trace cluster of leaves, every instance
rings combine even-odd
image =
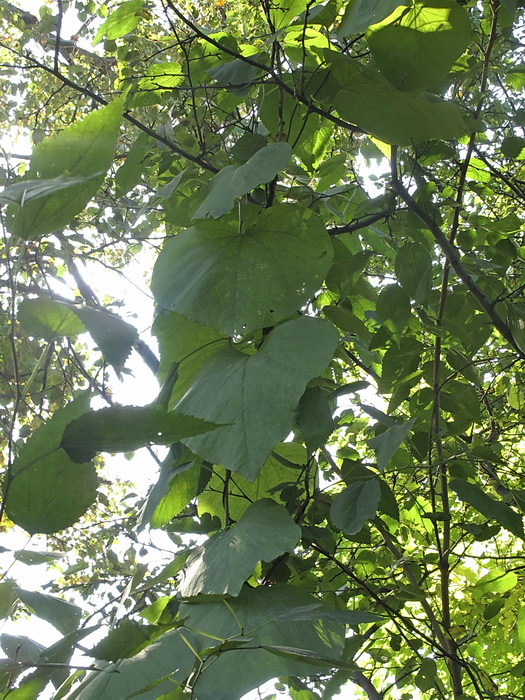
[[[29,532],[67,541],[89,571],[80,607],[65,596],[70,567],[51,595],[23,589],[7,576],[0,583],[0,607],[7,618],[20,605],[52,623],[65,637],[50,648],[3,634],[5,699],[31,700],[53,685],[56,699],[235,699],[275,677],[293,700],[329,700],[345,687],[370,700],[397,698],[523,698],[525,666],[523,446],[525,330],[525,243],[522,226],[525,197],[524,11],[518,0],[237,0],[190,2],[61,2],[34,15],[2,0],[2,88],[10,84],[4,118],[30,131],[35,144],[28,168],[16,158],[6,160],[2,223],[3,306],[1,395],[6,409],[2,515]],[[88,615],[101,567],[83,560],[101,556],[106,536],[89,543],[72,528],[118,506],[101,492],[99,453],[128,453],[154,445],[169,446],[156,482],[144,499],[131,500],[123,523],[111,529],[137,542],[144,531],[161,529],[174,543],[170,563],[159,569],[138,560],[132,547],[127,563],[104,559],[118,594]],[[152,329],[158,343],[158,361],[134,327],[97,299],[76,263],[123,268],[138,252],[158,249],[150,286],[157,307]],[[106,385],[111,371],[122,377],[134,349],[155,373],[161,387],[156,402],[141,407],[113,405]],[[109,620],[111,628],[80,665],[69,666],[74,648]],[[59,296],[53,283],[67,275],[75,282],[69,296]],[[83,25],[69,40],[63,37],[63,25],[73,16]],[[52,553],[16,553],[35,562],[53,560]],[[76,337],[88,333],[97,350],[89,353]],[[92,410],[95,394],[109,405]]]

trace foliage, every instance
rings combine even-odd
[[[2,527],[40,534],[37,547],[11,552],[27,566],[47,564],[56,574],[48,592],[33,590],[4,571],[0,586],[0,608],[4,619],[28,613],[49,621],[63,637],[51,646],[3,633],[2,698],[234,700],[272,679],[291,700],[329,700],[342,690],[364,698],[523,698],[525,694],[524,530],[525,244],[522,231],[525,197],[524,11],[520,0],[251,0],[51,2],[31,10],[0,0],[2,121],[4,131],[33,141],[32,156],[4,154],[2,207],[0,375],[3,438]],[[155,251],[150,288],[156,304],[152,340],[125,306],[116,313],[117,288],[100,301],[86,280],[100,269],[120,270]],[[160,467],[148,493],[137,494],[121,477],[109,483],[101,453],[134,452],[143,447]],[[132,372],[132,360],[145,363],[159,380],[158,399],[146,406],[119,406],[109,388]],[[165,557],[153,557],[156,532],[169,544]],[[65,27],[82,25],[69,39]]]

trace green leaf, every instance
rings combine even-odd
[[[26,299],[20,304],[18,318],[23,328],[30,334],[50,341],[58,337],[70,337],[88,331],[106,359],[118,371],[124,364],[131,350],[139,338],[135,328],[118,317],[105,311],[93,309],[83,306],[56,301],[43,297],[35,299]]]
[[[395,268],[397,279],[400,285],[413,300],[418,304],[422,304],[430,293],[432,284],[432,260],[427,248],[421,244],[416,242],[406,242],[398,251],[396,255]]]
[[[331,521],[337,528],[350,535],[359,532],[367,521],[375,517],[381,494],[380,485],[376,478],[355,481],[337,495],[332,502],[330,514]]]
[[[308,388],[300,400],[297,418],[298,425],[306,445],[308,454],[312,454],[315,450],[324,445],[326,441],[336,427],[332,416],[332,412],[326,394],[319,386]]]
[[[436,688],[437,672],[436,662],[432,659],[427,657],[427,658],[422,659],[420,668],[415,677],[416,686],[423,692],[427,692],[435,688]]]
[[[78,177],[83,178],[81,182],[70,187],[59,189],[44,196],[25,202],[14,214],[10,228],[13,234],[25,239],[29,239],[51,233],[66,226],[77,214],[81,212],[99,188],[112,161],[122,115],[122,99],[120,98],[41,142],[34,148],[29,169],[26,176],[28,181],[40,180],[44,182],[57,177]]]
[[[390,15],[395,8],[406,3],[404,0],[350,0],[346,6],[345,12],[340,24],[338,31],[338,35],[342,38],[362,32],[371,25],[381,21]]]
[[[43,297],[35,299],[24,299],[21,303],[18,310],[18,319],[22,327],[30,334],[36,337],[41,337],[49,342],[58,337],[73,337],[86,331],[85,326],[69,305]]]
[[[205,487],[211,476],[211,469],[194,461],[191,454],[180,442],[171,446],[168,454],[161,466],[159,479],[150,492],[141,515],[141,524],[149,523],[154,528],[161,527],[181,512],[190,501],[198,496]]]
[[[131,406],[113,406],[85,413],[67,424],[64,430],[60,445],[73,461],[81,463],[93,459],[97,452],[129,452],[150,444],[170,444],[179,441],[183,438],[195,435],[214,429],[217,425],[174,411],[168,412],[161,406],[155,404],[141,407]]]
[[[20,600],[37,616],[53,625],[57,630],[63,634],[67,634],[77,629],[81,616],[81,609],[77,606],[70,603],[60,598],[45,594],[21,589],[17,589],[17,593]]]
[[[487,518],[495,520],[502,526],[521,539],[525,539],[522,516],[517,513],[500,501],[496,501],[489,496],[477,485],[458,479],[453,479],[450,483],[451,488],[461,500],[470,505]]]
[[[154,268],[151,286],[156,300],[163,308],[171,309],[188,318],[229,335],[246,333],[257,328],[273,325],[293,313],[318,290],[331,263],[331,244],[327,233],[319,219],[309,211],[298,205],[274,205],[250,217],[243,231],[239,231],[238,223],[214,222],[201,222],[168,240]]]
[[[123,164],[117,171],[115,175],[115,183],[117,187],[117,196],[124,196],[140,182],[145,161],[149,154],[150,138],[148,134],[141,132],[131,147]]]
[[[115,661],[135,655],[145,647],[150,642],[151,636],[151,627],[146,627],[128,619],[123,619],[118,626],[110,630],[108,635],[87,652],[88,655],[97,659],[109,661]]]
[[[498,568],[493,568],[490,572],[481,577],[475,585],[475,589],[482,591],[484,593],[498,593],[503,594],[514,588],[518,583],[518,577],[516,573]]]
[[[525,139],[521,137],[511,136],[503,139],[501,146],[501,151],[503,155],[509,158],[518,159],[523,158],[523,152],[525,148]]]
[[[417,144],[432,139],[449,139],[456,138],[466,133],[469,129],[458,106],[454,102],[442,100],[429,94],[417,95],[399,91],[395,88],[379,73],[353,59],[331,51],[325,51],[326,60],[331,66],[331,72],[319,94],[320,101],[333,105],[342,118],[354,124],[385,143],[399,145]]]
[[[165,677],[170,677],[173,689],[185,681],[197,658],[186,640],[192,637],[191,633],[183,632],[179,629],[168,631],[135,656],[109,664],[98,662],[99,671],[88,673],[85,679],[69,697],[78,700],[116,700],[116,698],[127,698],[144,691]]]
[[[342,659],[337,659],[330,656],[321,655],[315,652],[308,650],[291,647],[268,645],[262,645],[262,649],[283,657],[311,663],[317,667],[338,668],[355,671],[358,667],[356,663]]]
[[[376,304],[376,310],[378,315],[390,331],[399,337],[410,321],[411,313],[410,299],[406,291],[401,287],[395,284],[391,284],[383,288],[379,294]]]
[[[92,45],[95,46],[105,38],[110,40],[122,37],[135,29],[141,21],[143,14],[142,14],[144,5],[143,0],[128,0],[120,5],[117,9],[110,13],[106,20],[100,26],[93,40]]]
[[[241,642],[244,638],[249,639],[249,649],[233,649],[216,657],[211,665],[204,667],[195,684],[194,693],[200,700],[231,700],[242,696],[271,678],[293,675],[302,677],[326,672],[326,662],[320,661],[318,665],[312,665],[311,660],[279,657],[264,649],[258,647],[266,645],[292,647],[314,653],[321,657],[341,658],[344,638],[344,626],[334,622],[321,619],[324,608],[318,609],[319,616],[316,621],[298,619],[292,622],[293,613],[318,603],[312,596],[295,586],[274,585],[269,587],[263,586],[252,589],[244,588],[238,597],[216,602],[208,602],[204,596],[202,603],[184,603],[181,607],[181,618],[187,617],[187,626],[201,634],[194,641],[198,649],[210,647],[209,633],[220,639],[233,639]],[[290,615],[290,621],[284,623],[283,612]]]
[[[467,48],[471,38],[471,29],[467,11],[452,0],[419,0],[406,7],[399,7],[382,22],[371,27],[367,37],[373,57],[380,71],[397,90],[420,92],[426,90],[440,93],[446,77],[455,61]]]
[[[244,584],[260,561],[271,561],[285,552],[292,552],[301,535],[301,528],[294,521],[284,507],[269,499],[262,499],[250,505],[236,525],[215,535],[192,553],[185,564],[179,590],[181,596],[188,597],[200,594],[229,594],[235,596],[239,594]]]
[[[372,439],[368,440],[368,445],[376,451],[377,468],[382,472],[388,465],[392,457],[407,437],[409,432],[414,424],[416,418],[413,418],[400,425],[394,425]]]
[[[10,579],[6,579],[0,582],[0,620],[6,619],[9,615],[13,605],[17,599],[17,585],[15,581]]]
[[[131,350],[137,342],[138,336],[135,328],[115,315],[99,310],[92,309],[86,306],[72,307],[75,313],[80,319],[109,364],[117,371],[123,366]]]
[[[244,164],[240,166],[230,165],[224,168],[212,178],[208,186],[207,194],[192,218],[199,219],[210,215],[216,219],[233,208],[236,198],[248,193],[260,184],[270,182],[276,175],[290,160],[292,153],[291,146],[287,143],[279,142],[267,145],[259,150]]]
[[[13,660],[13,663],[20,662],[35,662],[39,657],[44,647],[26,636],[19,636],[4,633],[0,635],[0,643],[3,650],[9,658]]]
[[[193,452],[206,459],[238,472],[250,480],[255,479],[276,443],[287,435],[293,427],[297,405],[308,382],[324,370],[332,357],[338,343],[338,333],[332,325],[321,319],[303,317],[280,325],[268,335],[263,345],[255,355],[249,356],[234,349],[221,351],[208,360],[176,407],[184,413],[197,416],[206,421],[231,423],[206,435],[183,440]]]
[[[44,198],[54,193],[72,188],[78,185],[82,185],[95,179],[102,175],[102,171],[85,176],[81,175],[72,177],[61,175],[52,178],[46,179],[29,180],[25,179],[8,186],[0,194],[0,203],[5,204],[15,204],[21,207],[30,202]]]
[[[52,418],[38,428],[20,450],[12,466],[12,479],[7,490],[6,501],[6,512],[11,519],[30,533],[53,533],[69,527],[78,520],[95,500],[97,487],[97,478],[95,469],[92,464],[78,464],[72,461],[60,446],[63,431],[67,423],[89,410],[89,396],[85,395],[55,412]]]
[[[304,11],[308,4],[308,0],[274,0],[270,6],[269,15],[274,29],[278,30],[283,28],[290,24],[292,20]]]

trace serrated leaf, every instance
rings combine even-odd
[[[190,319],[228,335],[243,334],[255,329],[273,325],[291,315],[318,290],[331,263],[332,253],[329,237],[321,221],[308,210],[298,205],[279,204],[262,211],[249,219],[241,232],[237,222],[201,222],[168,240],[155,265],[151,286],[155,298],[161,307],[175,311]]]
[[[224,168],[212,178],[208,186],[206,196],[192,218],[199,219],[210,215],[216,219],[232,209],[236,198],[248,193],[259,185],[271,181],[276,175],[290,160],[292,153],[291,146],[286,142],[271,143],[255,152],[247,162],[240,166],[230,165]]]
[[[81,463],[93,459],[97,452],[128,452],[150,444],[171,444],[184,438],[214,429],[218,425],[174,411],[167,412],[162,406],[155,404],[141,407],[133,406],[113,406],[88,412],[68,423],[64,430],[60,445],[73,461]]]
[[[332,325],[321,319],[303,317],[280,325],[269,334],[261,348],[253,356],[246,355],[234,349],[223,350],[209,359],[198,373],[187,392],[175,407],[184,413],[197,416],[208,421],[230,423],[206,435],[182,440],[193,452],[206,459],[238,472],[249,480],[255,479],[274,446],[290,432],[294,422],[297,405],[307,383],[322,372],[330,361],[338,343],[338,333]]]
[[[367,521],[375,517],[381,494],[379,482],[376,478],[357,480],[335,496],[331,504],[330,519],[335,526],[347,534],[351,535],[359,532]]]
[[[185,565],[179,591],[181,596],[188,597],[200,594],[229,594],[235,596],[239,594],[245,581],[249,578],[257,564],[261,561],[269,562],[286,552],[292,552],[301,535],[301,528],[294,521],[284,507],[269,499],[262,499],[249,506],[237,524],[215,535],[191,554]]]

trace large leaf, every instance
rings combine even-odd
[[[451,480],[450,487],[462,501],[469,504],[488,519],[492,519],[521,539],[525,539],[522,516],[513,510],[503,502],[497,501],[484,492],[478,485],[465,481],[456,478]]]
[[[371,27],[367,38],[374,59],[381,72],[393,86],[400,90],[417,91],[430,90],[439,93],[442,89],[444,80],[453,64],[468,46],[471,36],[471,28],[467,12],[453,0],[425,0],[411,3],[409,7],[400,7],[382,22]]]
[[[233,208],[236,198],[248,193],[260,184],[270,182],[283,167],[289,162],[292,152],[291,146],[284,142],[270,144],[257,151],[247,162],[240,166],[230,165],[224,168],[211,179],[206,196],[194,215],[194,220],[210,215],[216,219]]]
[[[81,463],[93,459],[97,452],[128,452],[150,444],[170,444],[191,436],[215,429],[216,425],[191,416],[184,415],[174,411],[168,412],[161,406],[156,404],[142,407],[132,406],[113,406],[85,413],[69,423],[65,428],[60,445],[72,460]]]
[[[432,139],[449,139],[458,137],[466,133],[469,129],[458,106],[451,102],[442,100],[431,95],[415,95],[397,90],[379,73],[353,59],[331,51],[325,51],[326,58],[331,67],[331,73],[319,95],[319,99],[334,106],[341,117],[388,144],[407,145],[420,143]]]
[[[84,682],[68,696],[69,700],[113,700],[130,697],[169,676],[173,689],[185,680],[196,661],[196,657],[186,639],[193,636],[189,633],[176,629],[167,632],[135,656],[110,664],[101,662],[97,665],[101,670],[88,674]]]
[[[15,204],[21,207],[23,205],[48,196],[62,190],[67,190],[79,184],[85,185],[85,183],[100,176],[103,172],[96,172],[89,176],[80,175],[76,176],[59,175],[53,178],[45,179],[29,180],[25,179],[8,186],[0,194],[0,204]]]
[[[331,506],[330,517],[333,524],[347,534],[351,535],[359,532],[367,521],[375,517],[381,494],[379,481],[373,478],[357,480],[352,483],[335,497]]]
[[[258,561],[269,562],[284,553],[293,551],[301,535],[301,528],[294,521],[284,507],[269,499],[262,499],[249,507],[236,525],[215,535],[191,554],[185,565],[179,591],[182,596],[193,596],[199,594],[229,594],[235,596],[239,594],[245,581],[251,575]]]
[[[330,240],[322,223],[312,212],[298,205],[280,204],[251,215],[240,232],[238,222],[201,222],[168,240],[155,265],[151,287],[159,305],[229,335],[246,333],[254,329],[273,325],[298,309],[318,290],[330,266],[332,257]]]
[[[405,0],[350,0],[346,7],[345,12],[338,29],[338,33],[340,37],[345,37],[362,32],[371,25],[379,22],[388,16],[397,6],[405,4]]]
[[[21,449],[12,466],[12,479],[7,489],[6,504],[6,512],[13,521],[31,533],[53,533],[68,527],[76,522],[95,500],[97,485],[96,471],[92,464],[78,464],[72,461],[60,445],[63,431],[67,423],[89,410],[89,396],[85,395],[55,412],[52,418],[37,429]]]
[[[199,633],[195,642],[198,649],[210,646],[209,634],[221,639],[230,639],[240,642],[246,638],[251,649],[233,649],[221,654],[210,663],[203,667],[194,687],[195,696],[201,700],[230,700],[237,698],[271,678],[290,675],[305,676],[326,672],[326,664],[320,660],[318,665],[312,665],[311,660],[280,657],[258,647],[262,645],[292,647],[336,659],[341,657],[344,634],[344,625],[323,619],[323,612],[327,609],[317,607],[317,618],[304,620],[301,615],[302,611],[318,602],[312,596],[295,586],[274,585],[270,587],[244,588],[239,597],[217,602],[189,603],[182,604],[180,615],[182,619],[188,616],[186,625]]]
[[[33,613],[51,624],[64,635],[74,631],[78,626],[81,616],[81,609],[77,606],[70,603],[60,598],[37,592],[18,589],[17,592],[19,598]]]
[[[118,135],[122,112],[122,98],[113,102],[38,144],[34,149],[26,179],[32,181],[39,179],[45,181],[62,176],[70,178],[82,178],[81,182],[66,188],[62,187],[44,196],[26,201],[16,212],[10,227],[13,234],[28,239],[51,233],[66,226],[77,214],[81,212],[99,188],[103,180],[105,173],[111,164]]]
[[[214,422],[231,423],[206,435],[183,440],[199,456],[237,471],[250,480],[254,479],[277,442],[289,433],[293,425],[297,404],[308,382],[322,372],[332,357],[338,343],[338,333],[332,325],[320,319],[303,317],[283,324],[271,332],[257,353],[249,356],[234,349],[224,350],[210,358],[197,375],[194,381],[176,407],[183,412]]]

